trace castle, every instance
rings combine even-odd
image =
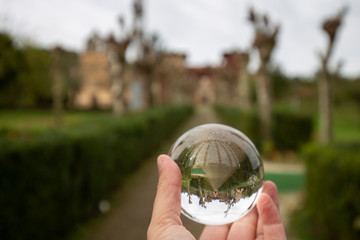
[[[120,60],[116,62],[119,44],[112,36],[105,38],[94,35],[88,41],[86,51],[79,56],[79,72],[81,81],[80,88],[75,98],[75,107],[82,109],[89,109],[95,107],[102,109],[110,109],[113,107],[115,95],[120,91],[128,106],[129,110],[136,110],[143,109],[151,105],[156,105],[186,103],[191,103],[195,104],[204,103],[213,103],[217,102],[226,103],[233,103],[237,101],[239,97],[238,84],[239,86],[239,75],[241,71],[246,71],[246,68],[240,69],[241,58],[239,58],[239,52],[233,51],[223,54],[223,61],[219,66],[189,67],[186,64],[186,54],[167,52],[157,52],[156,62],[147,68],[152,68],[150,72],[139,71],[135,64],[130,65],[124,70]],[[121,81],[126,82],[128,87],[120,89],[116,89],[114,73],[121,70],[123,70]]]

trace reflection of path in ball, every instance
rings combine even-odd
[[[214,191],[218,191],[219,189],[226,181],[236,170],[239,164],[236,154],[225,142],[219,141],[213,140],[215,141],[203,141],[198,148],[199,149],[194,155],[196,160],[195,164],[193,168],[203,169],[204,175],[208,180]],[[225,158],[229,159],[228,161],[224,161]],[[222,167],[218,168],[220,164]]]
[[[211,186],[213,187],[214,191],[218,191],[219,189],[226,181],[236,170],[236,168],[229,166],[224,166],[221,168],[218,167],[220,166],[213,164],[209,164],[204,166],[203,165],[203,169],[206,174],[208,180]]]
[[[193,153],[194,158],[196,161],[191,172],[195,171],[202,172],[192,176],[206,177],[214,191],[218,191],[219,189],[226,181],[236,170],[239,164],[233,153],[231,155],[226,151],[220,151],[217,141],[202,141],[198,147],[197,151]],[[222,159],[228,156],[229,162]],[[218,168],[220,164],[223,167]],[[227,156],[223,156],[225,153]]]

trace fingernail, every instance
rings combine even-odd
[[[164,164],[165,158],[165,156],[161,155],[160,155],[157,160],[158,170],[160,172]]]

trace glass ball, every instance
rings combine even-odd
[[[203,124],[188,131],[178,138],[171,148],[169,154],[172,159],[176,162],[180,169],[182,177],[181,198],[182,214],[194,221],[202,224],[211,225],[221,225],[230,223],[235,221],[246,215],[254,207],[259,196],[262,190],[264,175],[263,163],[255,146],[247,136],[238,130],[228,126],[220,124]]]

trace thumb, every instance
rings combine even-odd
[[[178,225],[182,225],[180,218],[181,204],[181,175],[179,167],[176,164],[169,156],[165,155],[159,155],[158,160],[159,178],[156,196],[154,203],[151,224],[150,222],[150,227],[161,228],[165,228],[171,226]]]

